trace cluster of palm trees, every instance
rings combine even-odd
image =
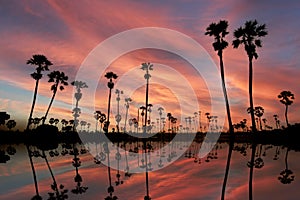
[[[6,127],[10,130],[16,126],[16,121],[14,119],[10,119],[10,115],[8,113],[4,112],[0,112],[0,126],[2,125],[6,125]]]

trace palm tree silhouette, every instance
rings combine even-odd
[[[161,107],[158,108],[160,118],[159,119],[159,132],[162,132],[161,126],[162,122],[162,112],[165,110]]]
[[[115,117],[117,124],[117,131],[119,134],[119,124],[122,118],[120,114],[119,108],[119,106],[120,108],[119,103],[121,99],[120,100],[120,95],[123,94],[123,91],[122,91],[118,89],[117,88],[115,92],[117,95],[117,99],[116,97],[117,105],[117,115]]]
[[[235,39],[232,44],[234,48],[238,48],[240,45],[244,45],[244,48],[248,56],[249,64],[249,101],[251,110],[250,110],[252,126],[252,131],[256,133],[256,127],[254,114],[253,97],[252,92],[253,70],[253,66],[252,64],[253,58],[257,59],[258,55],[256,51],[256,48],[262,47],[262,42],[260,38],[265,36],[268,34],[266,30],[266,26],[265,24],[259,25],[256,19],[253,21],[246,21],[244,25],[244,27],[240,27],[234,31],[234,35]]]
[[[7,128],[10,130],[16,126],[16,121],[14,120],[8,120],[6,124]]]
[[[100,118],[101,114],[101,111],[97,110],[99,111],[95,111],[94,114],[94,118],[96,119],[95,132],[97,133],[98,122]]]
[[[146,98],[145,105],[145,111],[146,109],[145,115],[144,128],[143,133],[145,136],[147,129],[147,114],[149,103],[148,104],[149,86],[149,80],[151,77],[150,73],[148,72],[153,70],[153,64],[147,63],[142,63],[142,65],[141,69],[147,72],[144,75],[145,80],[146,78],[146,95],[145,100]],[[149,195],[149,188],[148,173],[148,169],[147,152],[147,148],[146,141],[144,138],[143,143],[145,148],[144,149],[145,153],[146,175],[146,195],[144,198],[145,200],[149,200],[151,199]]]
[[[168,123],[168,131],[170,134],[171,131],[170,124],[172,116],[172,114],[171,113],[167,113],[167,117],[169,122]]]
[[[286,152],[285,159],[285,168],[284,170],[280,172],[280,177],[279,175],[278,180],[283,184],[289,184],[293,182],[295,177],[295,175],[293,175],[293,171],[289,169],[288,164],[288,154],[290,150],[288,147]]]
[[[288,91],[283,91],[278,95],[278,99],[279,98],[281,103],[285,105],[285,115],[287,127],[289,126],[288,117],[288,106],[292,104],[294,99],[295,99],[294,94],[292,92]]]
[[[259,123],[260,129],[261,131],[262,129],[262,122],[261,117],[263,116],[264,112],[264,108],[260,106],[256,106],[255,108],[254,106],[254,113],[256,117],[257,115],[260,125]],[[250,106],[247,110],[247,111],[250,115],[251,110]]]
[[[26,130],[29,130],[29,128],[35,105],[37,95],[38,91],[39,80],[42,78],[42,71],[47,71],[49,70],[49,66],[53,65],[52,62],[47,59],[46,56],[36,54],[38,55],[33,55],[32,58],[28,59],[26,64],[28,64],[36,66],[36,72],[32,73],[31,76],[34,80],[36,80],[34,93],[33,100],[29,117],[27,125]]]
[[[79,117],[80,113],[80,108],[78,106],[79,102],[82,97],[82,95],[81,90],[85,88],[88,88],[87,84],[85,82],[79,81],[74,81],[70,84],[76,88],[76,93],[74,95],[76,100],[76,104],[74,109],[73,110],[74,121],[73,122],[73,131],[75,131],[78,124],[78,120],[77,118]]]
[[[5,112],[0,112],[0,125],[5,125],[5,121],[10,119],[10,115]]]
[[[252,64],[253,58],[257,59],[258,55],[256,51],[256,48],[262,47],[262,43],[261,38],[267,35],[266,26],[265,24],[259,25],[257,21],[255,20],[253,21],[246,21],[244,25],[244,27],[240,27],[234,31],[234,35],[235,39],[232,44],[234,48],[238,48],[240,45],[244,45],[244,48],[247,54],[249,63],[249,97],[250,111],[252,127],[252,132],[256,133],[256,128],[254,112],[253,99],[252,85],[253,77],[253,66]],[[249,199],[252,200],[253,196],[252,195],[252,185],[253,171],[253,167],[250,168],[249,189]],[[251,163],[255,162],[254,161],[254,157],[256,146],[257,145],[253,143],[252,148]]]
[[[124,133],[126,133],[126,130],[127,126],[126,128],[128,115],[129,106],[132,101],[132,99],[130,98],[125,98],[125,106],[126,110],[125,119],[124,129]]]
[[[107,72],[105,75],[105,77],[110,81],[107,84],[107,85],[109,89],[108,106],[107,119],[106,123],[104,127],[106,133],[108,133],[108,130],[110,122],[110,113],[111,97],[111,92],[114,86],[114,84],[113,79],[117,79],[118,78],[117,74],[116,74],[112,72]]]
[[[275,121],[275,125],[278,130],[280,127],[280,120],[278,119],[278,115],[276,114],[273,115]]]
[[[228,43],[225,39],[225,36],[229,33],[227,30],[228,26],[228,22],[224,20],[221,20],[217,23],[212,23],[208,26],[206,30],[205,35],[213,36],[214,37],[214,41],[213,45],[215,52],[216,50],[219,57],[221,75],[223,92],[225,100],[226,106],[227,115],[229,127],[229,130],[230,134],[234,134],[234,129],[232,123],[230,109],[229,102],[226,89],[225,80],[225,76],[223,58],[223,50],[228,47]]]
[[[53,91],[53,94],[47,110],[45,115],[43,119],[43,124],[44,124],[49,112],[55,97],[58,89],[58,87],[60,91],[64,90],[64,86],[67,86],[68,84],[67,79],[68,81],[68,76],[65,75],[64,72],[56,71],[54,71],[48,74],[49,79],[48,82],[54,82],[54,83],[51,87],[51,91]]]

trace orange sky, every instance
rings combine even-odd
[[[34,86],[34,80],[28,75],[33,72],[34,68],[25,64],[32,54],[45,54],[54,64],[51,70],[62,70],[69,76],[69,80],[74,80],[81,65],[93,49],[107,38],[119,33],[133,28],[154,27],[166,28],[180,32],[199,42],[218,66],[218,58],[211,45],[213,39],[204,35],[205,29],[210,23],[225,19],[229,21],[229,29],[230,33],[227,39],[231,44],[233,30],[240,26],[247,20],[256,19],[261,23],[266,23],[269,34],[263,41],[263,48],[258,49],[259,58],[254,63],[254,104],[263,106],[265,110],[265,117],[270,125],[274,126],[272,115],[277,114],[283,123],[284,106],[279,103],[276,96],[283,90],[291,90],[295,95],[296,99],[289,111],[289,117],[291,124],[300,121],[297,97],[300,91],[298,78],[300,74],[298,54],[300,45],[299,44],[298,28],[294,23],[295,19],[299,18],[298,13],[299,3],[291,1],[283,4],[280,0],[271,5],[266,2],[255,2],[249,3],[231,0],[230,2],[217,1],[202,3],[195,1],[150,2],[142,1],[116,1],[112,3],[95,1],[73,3],[66,1],[55,1],[35,2],[29,1],[6,3],[1,3],[0,52],[0,111],[7,111],[18,124],[18,128],[23,129],[30,110]],[[172,112],[176,118],[192,116],[194,111],[211,112],[210,108],[211,102],[207,101],[209,94],[203,81],[207,78],[197,75],[191,66],[183,59],[169,52],[164,52],[157,50],[144,49],[128,53],[116,59],[108,69],[116,71],[120,77],[144,62],[152,62],[173,68],[187,80],[192,87],[198,99],[199,109],[191,105],[191,113],[180,113],[174,92],[159,89],[162,87],[153,85],[150,95],[151,103],[159,104],[165,107],[167,112]],[[250,119],[245,110],[248,106],[247,90],[248,86],[248,69],[247,57],[243,49],[236,50],[229,46],[224,53],[224,60],[227,84],[233,120],[235,124],[244,118]],[[48,117],[53,117],[71,119],[73,89],[68,86],[63,92],[59,92]],[[50,85],[45,74],[41,82],[34,117],[43,117],[51,97]],[[96,93],[96,105],[88,105],[106,112],[107,91],[105,79],[101,78]],[[176,78],[169,74],[160,74],[162,78],[169,81],[169,86],[179,88],[176,84]],[[134,95],[134,105],[144,102],[141,87]],[[183,49],[187,48],[185,44],[170,38],[165,38],[170,45],[176,45]],[[81,118],[94,124],[94,119],[86,118],[89,113],[83,113]],[[190,97],[182,93],[179,98],[187,102]],[[83,94],[84,98],[94,98],[88,94]],[[123,98],[120,103],[124,111],[124,103]],[[133,105],[130,113],[136,113]],[[153,117],[157,118],[158,114],[153,111]],[[222,98],[221,94],[212,98]],[[126,93],[124,84],[124,91],[124,98]],[[138,75],[143,76],[142,72]]]

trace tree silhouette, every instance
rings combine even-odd
[[[244,45],[244,48],[247,54],[249,63],[249,97],[250,111],[252,127],[252,132],[256,133],[256,128],[254,112],[253,99],[252,83],[253,79],[253,58],[257,59],[258,55],[256,51],[256,48],[262,47],[262,43],[261,38],[267,35],[266,26],[265,24],[259,25],[257,21],[255,20],[253,21],[246,21],[243,27],[240,27],[234,31],[234,37],[235,39],[232,44],[234,48],[238,48],[240,45]],[[250,168],[249,181],[249,199],[252,200],[252,185],[253,171],[253,167]],[[254,157],[256,146],[253,142],[252,149],[251,161],[253,164],[254,160]]]
[[[126,130],[127,126],[126,128],[128,115],[129,106],[132,101],[132,99],[130,98],[125,98],[125,105],[126,111],[125,118],[124,131],[125,134]]]
[[[36,82],[35,84],[35,88],[34,93],[33,100],[30,113],[28,120],[27,126],[26,130],[29,130],[29,128],[35,105],[37,95],[38,91],[39,80],[42,78],[42,71],[47,71],[49,70],[49,66],[53,65],[52,62],[47,59],[46,56],[36,54],[38,55],[33,55],[32,58],[29,59],[26,64],[28,64],[36,66],[36,72],[32,73],[31,76]]]
[[[278,99],[279,98],[281,103],[285,105],[285,115],[287,127],[289,126],[288,117],[288,106],[290,106],[293,102],[293,101],[295,98],[293,93],[289,91],[283,91],[278,95]]]
[[[11,120],[7,121],[6,125],[9,130],[10,130],[16,126],[16,121],[14,120]]]
[[[88,88],[87,84],[85,82],[79,81],[74,81],[70,84],[73,85],[76,89],[76,93],[74,95],[76,100],[76,104],[74,109],[73,110],[74,121],[73,122],[73,131],[75,131],[78,124],[78,120],[77,118],[79,117],[80,113],[80,108],[78,106],[79,102],[82,97],[82,93],[81,90],[85,88]]]
[[[259,120],[260,125],[258,126],[260,126],[260,130],[262,130],[262,122],[261,117],[263,116],[264,112],[264,108],[260,106],[256,106],[255,108],[254,106],[254,112],[255,116],[257,116]],[[247,111],[250,115],[251,112],[251,110],[250,106],[247,110]]]
[[[67,79],[68,81],[68,76],[65,75],[64,72],[56,71],[54,71],[48,74],[49,79],[48,82],[51,83],[53,82],[54,84],[51,86],[51,90],[53,93],[52,97],[47,110],[43,119],[43,124],[44,124],[49,112],[55,97],[58,89],[58,87],[60,91],[64,90],[64,86],[67,86],[68,84]]]
[[[288,154],[290,150],[288,147],[286,152],[285,159],[285,168],[284,170],[280,172],[280,177],[279,175],[278,180],[283,184],[289,184],[293,182],[295,178],[295,175],[293,175],[293,171],[289,169],[288,164]]]
[[[117,131],[119,134],[119,124],[122,118],[120,114],[119,107],[120,107],[119,105],[120,99],[121,101],[120,95],[123,94],[123,91],[122,91],[118,89],[117,88],[115,92],[117,95],[116,99],[117,103],[117,115],[115,117],[117,124]]]
[[[99,111],[95,111],[94,113],[94,117],[96,120],[95,131],[97,134],[97,130],[98,122],[99,120],[101,115],[101,111],[97,110]]]
[[[5,112],[0,112],[0,125],[5,125],[5,121],[10,119],[10,115]]]
[[[113,79],[117,79],[118,78],[117,74],[116,74],[112,72],[107,72],[105,75],[105,77],[110,81],[107,84],[107,85],[109,89],[108,105],[107,120],[105,125],[104,126],[104,130],[107,134],[108,132],[108,130],[110,122],[110,113],[111,97],[111,92],[114,87],[114,84]]]
[[[266,26],[265,24],[259,25],[257,21],[255,20],[253,21],[246,21],[243,27],[240,27],[234,31],[234,37],[235,39],[232,44],[234,48],[238,48],[240,45],[244,45],[244,48],[248,56],[249,64],[249,101],[251,110],[250,111],[251,116],[252,128],[253,132],[257,131],[256,130],[256,127],[254,114],[253,97],[252,92],[253,70],[253,66],[252,64],[253,58],[257,59],[258,55],[256,51],[256,48],[262,47],[262,43],[261,38],[267,35]]]

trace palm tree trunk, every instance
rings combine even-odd
[[[256,133],[256,126],[254,113],[253,98],[252,84],[253,80],[253,72],[252,59],[253,58],[249,57],[249,97],[250,107],[250,111],[252,126],[252,132],[255,133]]]
[[[263,130],[262,127],[261,117],[259,117],[260,128],[261,132]]]
[[[32,171],[33,175],[34,182],[35,186],[36,196],[40,196],[39,194],[38,185],[37,178],[33,162],[32,157],[30,154],[30,150],[28,145],[26,144],[27,151],[30,161]]]
[[[49,163],[44,151],[43,149],[43,156],[47,165],[47,166],[52,178],[54,187],[55,187],[55,191],[58,197],[59,194],[58,187],[57,188],[57,183],[52,170]]]
[[[253,180],[254,164],[255,155],[256,149],[256,144],[253,140],[252,147],[251,157],[250,164],[249,180],[249,200],[252,200],[253,198],[253,189],[252,184]]]
[[[230,138],[228,154],[227,159],[226,168],[223,182],[222,189],[221,199],[224,200],[225,198],[226,187],[227,183],[230,166],[231,159],[234,143],[234,129],[232,123],[230,109],[229,102],[226,89],[225,80],[224,66],[223,62],[222,53],[221,51],[219,55],[220,63],[220,67],[222,83],[223,92],[225,100],[226,106],[227,115],[229,128]]]
[[[144,138],[144,142],[145,154],[146,170],[145,174],[146,182],[146,196],[149,197],[149,188],[148,171],[147,156],[147,152],[146,139],[148,138]],[[145,125],[144,129],[145,128],[144,134],[146,135],[147,128],[146,130],[147,124],[147,117],[148,103],[148,99],[149,83],[149,79],[147,79],[146,90],[146,104],[145,108],[146,107],[145,119],[144,123]]]
[[[37,95],[38,89],[39,79],[36,80],[34,95],[31,109],[30,114],[29,116],[26,130],[29,130],[30,123],[33,113],[35,105]]]
[[[108,105],[107,121],[107,129],[106,133],[110,132],[108,131],[110,120],[109,122],[110,118],[110,112],[111,98],[111,93],[112,89],[110,88],[109,92]]]
[[[126,127],[127,123],[128,111],[128,109],[130,108],[126,107],[125,121],[124,128],[124,133],[126,133]]]
[[[54,100],[55,96],[57,92],[58,82],[56,85],[56,89],[54,89],[52,97],[47,110],[45,116],[44,116],[42,124],[46,123],[45,122],[51,107]]]
[[[286,121],[287,127],[289,127],[288,116],[287,112],[288,114],[288,105],[286,105],[285,114]]]
[[[288,157],[289,149],[288,147],[286,153],[285,157],[285,161],[286,169],[288,169]]]

